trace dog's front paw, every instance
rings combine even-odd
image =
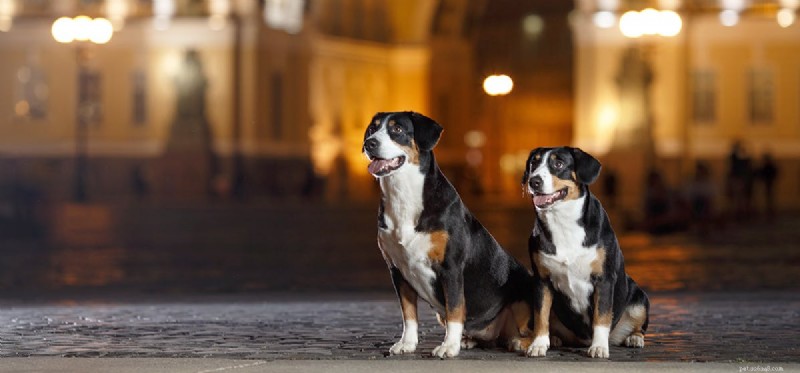
[[[437,347],[432,351],[432,355],[441,358],[446,358],[455,357],[459,354],[461,347],[460,342],[456,343],[449,343],[446,341],[441,344],[441,345]]]
[[[644,346],[644,339],[643,335],[639,334],[633,334],[629,336],[628,336],[624,342],[624,345],[628,347],[639,348],[643,348]]]
[[[391,355],[398,355],[412,353],[416,351],[417,341],[409,341],[402,339],[397,342],[391,347],[389,351]]]
[[[550,340],[549,336],[540,336],[535,338],[533,342],[529,347],[527,351],[527,356],[532,357],[545,357],[550,344]]]
[[[598,345],[597,346],[593,345],[588,350],[588,356],[594,358],[609,358],[609,350],[608,346],[604,346]]]

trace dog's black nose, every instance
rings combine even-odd
[[[529,184],[532,189],[536,191],[541,190],[542,185],[543,181],[541,177],[539,176],[534,176],[529,180]]]
[[[374,151],[378,146],[378,141],[373,138],[369,138],[371,139],[367,139],[364,143],[364,146],[365,150],[370,151]]]

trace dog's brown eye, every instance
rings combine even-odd
[[[558,161],[555,161],[554,166],[556,169],[563,169],[564,165],[564,162],[560,161],[556,160]]]
[[[402,127],[397,126],[393,126],[391,131],[397,134],[402,133],[403,130]]]

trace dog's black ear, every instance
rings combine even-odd
[[[433,149],[439,141],[443,128],[432,119],[424,115],[414,112],[409,112],[410,117],[414,128],[414,139],[421,152],[422,151],[429,151]]]
[[[596,180],[600,173],[602,167],[599,161],[589,154],[578,148],[570,148],[575,165],[575,169],[577,181],[583,184],[591,184]]]

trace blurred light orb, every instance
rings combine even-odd
[[[535,37],[540,35],[545,27],[545,23],[542,17],[535,14],[531,14],[524,17],[523,22],[523,29],[526,35],[530,37]]]
[[[505,95],[511,92],[513,88],[513,81],[509,76],[504,74],[498,75],[491,75],[486,78],[483,83],[483,88],[486,93],[491,96],[498,96]]]
[[[91,21],[90,33],[89,40],[97,44],[104,44],[110,41],[112,37],[114,29],[112,23],[108,20],[104,18],[96,18]]]
[[[609,11],[601,11],[593,14],[592,18],[593,22],[597,27],[601,28],[606,29],[610,28],[614,26],[616,22],[616,17],[613,12]]]
[[[675,36],[679,34],[682,28],[682,20],[679,14],[675,12],[670,10],[660,11],[660,19],[658,33],[659,35],[667,37],[671,37]]]
[[[57,42],[62,43],[68,43],[72,42],[75,38],[75,25],[73,19],[68,17],[62,17],[55,20],[51,28],[52,35]]]
[[[658,35],[666,37],[672,37],[678,35],[682,28],[682,20],[679,14],[671,10],[665,10],[661,11],[651,8],[647,8],[640,12],[634,11],[628,11],[620,18],[619,25],[621,33],[625,36],[631,38],[637,38],[646,35]]]
[[[737,11],[728,9],[729,10],[724,10],[720,12],[719,16],[720,22],[723,26],[730,27],[735,26],[739,21],[739,14]]]
[[[641,23],[641,18],[638,11],[626,11],[621,17],[619,21],[619,27],[622,34],[626,37],[633,38],[637,38],[643,35],[643,31],[644,27]]]
[[[746,0],[721,0],[721,8],[738,12],[742,10],[746,7]]]
[[[791,9],[785,8],[777,12],[776,18],[778,23],[782,28],[786,28],[790,26],[794,23],[796,18],[795,11]]]
[[[51,29],[51,33],[54,39],[60,43],[69,43],[76,40],[81,41],[90,41],[97,44],[104,44],[110,41],[113,35],[114,27],[111,21],[105,18],[99,18],[93,19],[86,16],[79,16],[74,18],[62,17],[53,22]]]
[[[92,32],[92,19],[87,16],[81,15],[73,18],[73,34],[75,40],[84,41],[89,40],[91,36]]]
[[[486,137],[484,133],[480,131],[476,130],[472,130],[467,132],[464,136],[464,141],[467,146],[471,148],[479,148],[485,145],[486,141]]]

